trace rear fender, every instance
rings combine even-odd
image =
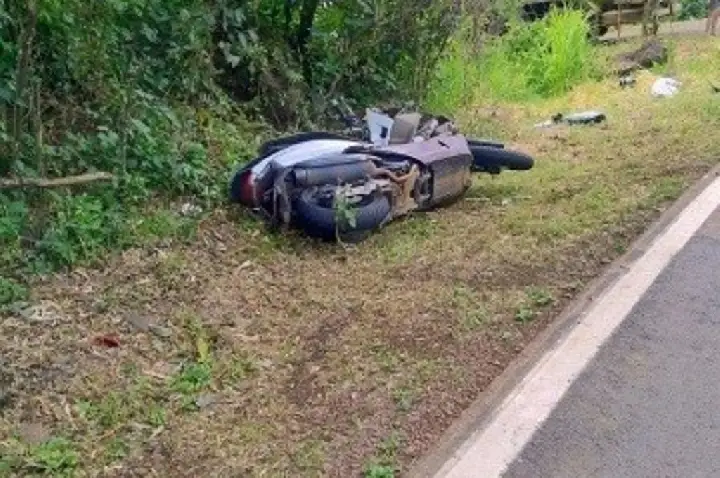
[[[266,157],[291,146],[310,141],[325,140],[338,140],[347,141],[352,139],[346,136],[336,133],[321,131],[313,131],[309,132],[303,132],[267,141],[261,145],[258,152],[261,157]]]
[[[231,179],[229,196],[232,202],[238,202],[249,207],[257,207],[259,199],[263,197],[274,182],[275,176],[281,171],[299,163],[331,154],[342,154],[347,148],[362,146],[362,143],[341,139],[320,139],[300,142],[286,147],[281,150],[266,156],[260,156],[238,168]]]

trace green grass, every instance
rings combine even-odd
[[[27,446],[15,439],[9,439],[0,450],[0,473],[17,473],[21,473],[25,476],[37,476],[70,477],[75,476],[75,472],[80,462],[80,456],[73,442],[63,437],[53,437],[37,445]]]
[[[469,26],[459,30],[439,64],[433,83],[428,90],[426,105],[430,110],[451,114],[469,103],[499,100],[520,101],[561,95],[580,83],[600,77],[601,70],[594,51],[588,40],[588,25],[581,11],[556,9],[540,21],[530,24],[518,22],[511,23],[509,32],[500,38],[487,40],[480,51],[473,43],[473,37],[469,32]]]
[[[167,406],[163,391],[159,389],[143,377],[135,377],[124,390],[110,390],[95,397],[84,398],[77,401],[75,407],[80,417],[89,423],[103,430],[115,430],[124,427],[133,422],[146,424],[155,427],[163,425]]]
[[[363,478],[391,478],[395,477],[398,470],[396,462],[396,455],[402,442],[401,436],[397,433],[393,432],[378,445],[376,453],[368,462],[365,466],[363,473]]]
[[[481,327],[486,324],[489,319],[489,314],[478,293],[464,285],[461,285],[454,288],[452,292],[452,302],[453,308],[457,311],[461,318],[461,326],[466,331],[472,331]]]

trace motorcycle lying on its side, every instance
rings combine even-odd
[[[530,170],[534,164],[534,159],[523,153],[506,149],[500,142],[466,139],[448,118],[398,110],[394,111],[367,110],[365,123],[361,125],[352,118],[348,119],[346,134],[321,131],[305,132],[268,141],[261,146],[257,158],[237,169],[230,182],[229,199],[262,214],[273,226],[298,227],[310,236],[328,240],[338,239],[347,242],[358,242],[392,220],[415,211],[423,211],[446,205],[459,199],[471,185],[471,172],[498,174],[504,170]]]

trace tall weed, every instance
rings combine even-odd
[[[582,12],[575,10],[554,10],[541,25],[540,31],[532,48],[529,55],[518,55],[519,59],[528,65],[529,88],[542,96],[552,96],[566,92],[576,85],[591,78],[595,72],[591,46],[589,42],[589,27]]]
[[[435,69],[435,73],[427,89],[425,101],[426,105],[430,110],[440,113],[450,114],[463,105],[473,100],[474,94],[481,81],[482,75],[482,69],[473,44],[470,23],[466,21],[463,25],[449,41],[445,53]]]
[[[542,19],[534,23],[511,22],[509,30],[505,35],[487,40],[481,48],[468,42],[469,37],[464,31],[460,31],[439,63],[429,93],[426,97],[426,107],[440,111],[449,112],[470,101],[481,102],[485,99],[515,101],[555,96],[566,92],[576,85],[597,77],[600,71],[593,48],[589,40],[589,26],[582,11],[569,9],[555,9]]]

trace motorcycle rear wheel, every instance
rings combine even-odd
[[[473,156],[472,170],[476,172],[486,172],[492,174],[499,174],[503,169],[514,170],[530,170],[534,165],[534,159],[529,155],[516,151],[508,150],[503,147],[490,146],[475,144],[469,142],[470,149]]]

